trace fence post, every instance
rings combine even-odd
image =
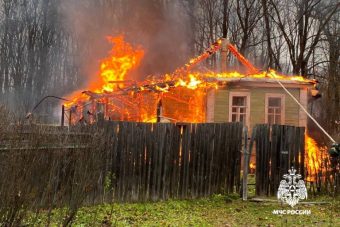
[[[242,197],[243,201],[245,201],[247,200],[248,186],[248,178],[247,180],[248,174],[248,169],[249,163],[248,165],[249,159],[249,153],[247,149],[248,139],[248,130],[246,126],[244,127],[243,128],[244,141],[243,152],[243,161],[244,159],[243,166],[243,172],[242,185],[243,183],[242,190]]]
[[[66,106],[62,105],[62,110],[61,121],[61,125],[63,128],[64,124],[65,112],[65,107]]]
[[[72,106],[69,111],[69,128],[72,124]]]

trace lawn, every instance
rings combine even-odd
[[[339,198],[335,200],[329,197],[319,197],[316,199],[309,199],[309,201],[318,201],[329,202],[329,204],[298,204],[295,209],[311,210],[311,215],[280,215],[272,214],[272,211],[278,209],[289,209],[288,205],[282,205],[276,202],[244,202],[236,196],[215,195],[208,198],[192,200],[173,200],[150,203],[143,203],[107,204],[81,208],[78,212],[72,226],[340,226],[340,203]],[[61,223],[63,215],[63,210],[54,210],[52,218],[53,226],[57,226]],[[33,220],[27,220],[27,224],[36,226],[40,225],[43,226],[46,222],[46,217],[40,217],[33,222]]]

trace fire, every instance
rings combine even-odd
[[[144,55],[144,50],[140,47],[134,47],[130,44],[124,41],[124,37],[122,35],[115,37],[107,37],[107,41],[112,45],[112,49],[111,49],[107,58],[101,60],[98,75],[94,77],[92,77],[88,83],[87,89],[96,93],[114,92],[120,88],[124,87],[124,83],[127,78],[129,72],[138,67]],[[65,105],[69,107],[75,104],[80,101],[87,101],[89,97],[83,94],[78,91],[70,95],[67,99],[73,100]]]
[[[189,74],[189,81],[185,81],[181,79],[178,80],[178,84],[177,85],[182,87],[186,87],[186,88],[194,90],[198,88],[201,83],[202,85],[202,81],[198,79],[197,74],[196,76],[193,74]]]
[[[249,171],[251,174],[255,173],[256,168],[256,164],[254,162],[250,162],[249,167]]]
[[[327,147],[323,147],[318,145],[316,141],[307,134],[305,136],[305,151],[306,155],[305,160],[305,167],[306,165],[308,175],[307,176],[307,181],[316,181],[318,173],[321,172],[319,171],[324,172],[323,165],[324,160],[327,160]]]
[[[306,79],[301,76],[290,76],[282,75],[278,73],[274,70],[269,70],[269,72],[264,71],[262,72],[248,75],[242,74],[238,72],[222,73],[212,73],[208,74],[209,77],[222,78],[240,78],[238,79],[244,78],[248,78],[259,79],[264,78],[271,79],[286,80],[299,81],[303,82],[307,82],[310,81]]]
[[[110,56],[102,61],[100,65],[100,74],[99,88],[96,88],[95,92],[111,92],[116,91],[118,87],[122,87],[118,83],[124,81],[129,72],[137,67],[142,59],[144,55],[144,51],[140,48],[134,49],[129,43],[125,42],[123,36],[116,37],[109,37],[107,38],[110,43],[114,45],[110,52]]]

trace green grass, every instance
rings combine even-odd
[[[152,202],[144,203],[107,204],[81,208],[78,212],[73,224],[75,226],[340,226],[340,205],[339,198],[336,202],[328,197],[320,197],[311,201],[328,201],[333,203],[320,205],[298,205],[293,208],[300,209],[311,209],[312,215],[275,215],[271,213],[275,209],[289,209],[288,206],[277,203],[266,203],[244,202],[236,196],[230,196],[216,195],[209,198],[193,200],[173,200],[151,203]],[[54,210],[52,221],[54,227],[60,225],[63,215],[63,210]],[[32,223],[32,219],[29,224],[36,226],[40,225],[43,226],[46,222],[46,217],[39,217],[39,222]]]

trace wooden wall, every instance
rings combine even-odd
[[[229,92],[250,92],[250,124],[247,128],[253,128],[257,124],[265,124],[265,97],[266,93],[285,94],[285,125],[299,126],[299,113],[300,108],[293,100],[281,87],[274,88],[264,87],[253,87],[243,88],[237,87],[229,86],[225,88],[215,91],[214,121],[215,122],[229,122]],[[299,101],[300,97],[300,88],[290,88],[289,90]]]

